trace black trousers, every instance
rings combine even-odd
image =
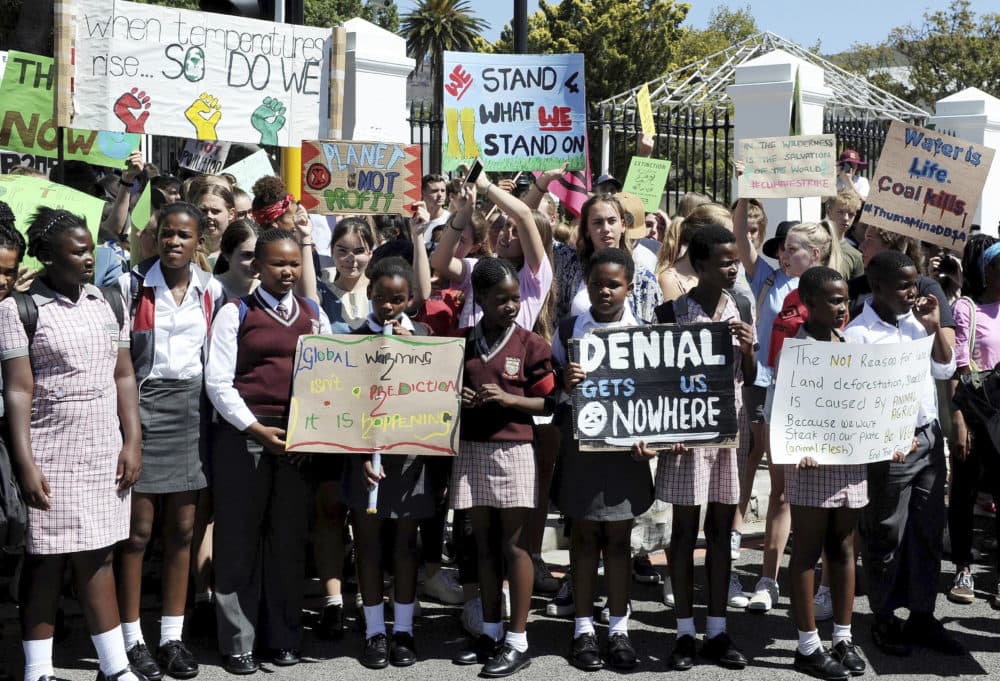
[[[969,565],[972,561],[972,549],[974,510],[978,491],[983,490],[993,495],[995,502],[1000,503],[1000,456],[986,431],[977,424],[970,422],[971,446],[964,461],[952,459],[950,500],[948,512],[948,522],[952,548],[952,560],[957,565]],[[996,536],[1000,537],[1000,509],[994,514]],[[1000,554],[995,559],[1000,570]]]

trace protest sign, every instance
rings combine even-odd
[[[442,158],[444,170],[455,170],[462,164],[470,165],[479,157],[488,171],[532,171],[559,167],[568,161],[570,170],[582,170],[585,164],[587,103],[585,90],[583,54],[537,55],[478,54],[445,51],[444,56],[444,126]]]
[[[836,137],[831,134],[745,139],[737,142],[737,156],[744,166],[744,172],[738,179],[738,193],[741,198],[783,198],[817,196],[831,196],[836,194]]]
[[[570,342],[570,357],[581,365],[587,377],[572,393],[574,432],[582,450],[603,450],[626,449],[641,440],[650,445],[679,443],[691,446],[736,446],[738,439],[738,424],[734,403],[734,355],[731,334],[726,323],[662,325],[597,330]]]
[[[622,191],[638,195],[642,199],[646,213],[659,211],[663,192],[665,187],[671,166],[671,161],[667,160],[641,157],[632,157]]]
[[[870,225],[961,252],[965,245],[995,153],[991,148],[921,127],[894,120],[890,126],[874,173],[868,198],[863,208],[863,221]]]
[[[353,214],[409,213],[407,206],[421,199],[421,146],[398,143],[329,140],[325,141],[303,141],[302,146],[303,180],[302,204],[308,211],[324,214]]]
[[[238,142],[297,147],[302,140],[325,137],[328,127],[329,73],[331,30],[285,24],[113,0],[77,0],[76,47],[73,124],[78,127]]]
[[[52,58],[12,50],[7,56],[7,62],[0,85],[0,148],[31,155],[57,157],[59,144],[58,127],[55,118],[55,68]],[[99,166],[122,167],[129,154],[139,147],[139,135],[105,131],[72,129],[64,129],[64,160],[80,160]]]
[[[27,167],[41,173],[47,177],[58,164],[57,159],[33,154],[15,152],[4,150],[0,150],[0,174],[9,174],[15,169],[21,167]]]
[[[0,175],[0,200],[8,204],[15,216],[17,229],[25,236],[33,214],[42,206],[65,210],[85,218],[96,245],[104,204],[103,200],[53,182],[44,179],[17,175]],[[25,255],[23,264],[30,267],[37,268],[42,266],[35,258]]]
[[[896,451],[909,452],[911,445],[921,398],[928,373],[933,336],[897,344],[854,344],[812,342],[792,339],[785,341],[780,354],[771,422],[771,462],[798,464],[803,457],[810,457],[820,464],[863,464],[891,459]]]
[[[287,450],[291,452],[412,454],[449,456],[457,454],[465,344],[464,338],[436,338],[407,336],[311,335],[300,337],[296,354],[290,415],[287,428]]]
[[[230,149],[230,142],[187,140],[179,158],[179,166],[199,173],[216,174],[220,172],[224,166]]]
[[[262,177],[276,174],[275,173],[266,150],[260,150],[225,168],[222,172],[230,174],[236,178],[238,187],[246,192],[253,199],[252,188],[255,182]]]
[[[640,90],[636,93],[636,102],[642,131],[643,135],[654,139],[656,133],[649,91],[648,84],[644,84]]]

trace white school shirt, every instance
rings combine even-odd
[[[595,329],[626,327],[640,325],[626,303],[620,320],[612,322],[598,322],[593,317],[591,308],[577,316],[573,328],[572,339],[578,339]],[[555,366],[565,366],[569,361],[557,327],[552,343],[552,361]]]
[[[866,300],[862,314],[848,325],[844,332],[845,339],[851,343],[884,344],[897,343],[924,338],[928,335],[925,329],[910,312],[898,319],[895,326],[882,320]],[[952,378],[956,369],[956,362],[954,350],[952,350],[950,361],[944,364],[939,363],[931,357],[929,370],[923,385],[917,421],[917,428],[927,426],[938,418],[937,395],[934,379],[945,380]]]
[[[369,314],[365,322],[369,331],[373,334],[383,334],[384,326],[377,321],[373,315]],[[408,330],[412,333],[415,329],[414,324],[406,313],[401,313],[399,320],[401,327]]]
[[[239,326],[239,304],[231,303],[223,306],[213,322],[208,361],[205,368],[206,393],[220,416],[241,432],[257,421],[234,385],[238,350],[237,345]],[[298,311],[298,304],[292,292],[287,293],[280,301],[259,286],[257,291],[267,306],[274,310],[279,303],[284,305],[294,317]],[[327,334],[331,332],[330,323],[325,313],[319,309],[319,333]]]

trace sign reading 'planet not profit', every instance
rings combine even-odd
[[[287,429],[287,450],[295,452],[328,453],[370,453],[449,456],[457,453],[459,434],[460,401],[465,344],[464,338],[364,335],[311,335],[300,337],[294,365],[292,402]]]

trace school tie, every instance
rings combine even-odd
[[[288,321],[290,316],[289,311],[283,304],[280,303],[276,306],[275,311],[280,318],[284,321]]]

